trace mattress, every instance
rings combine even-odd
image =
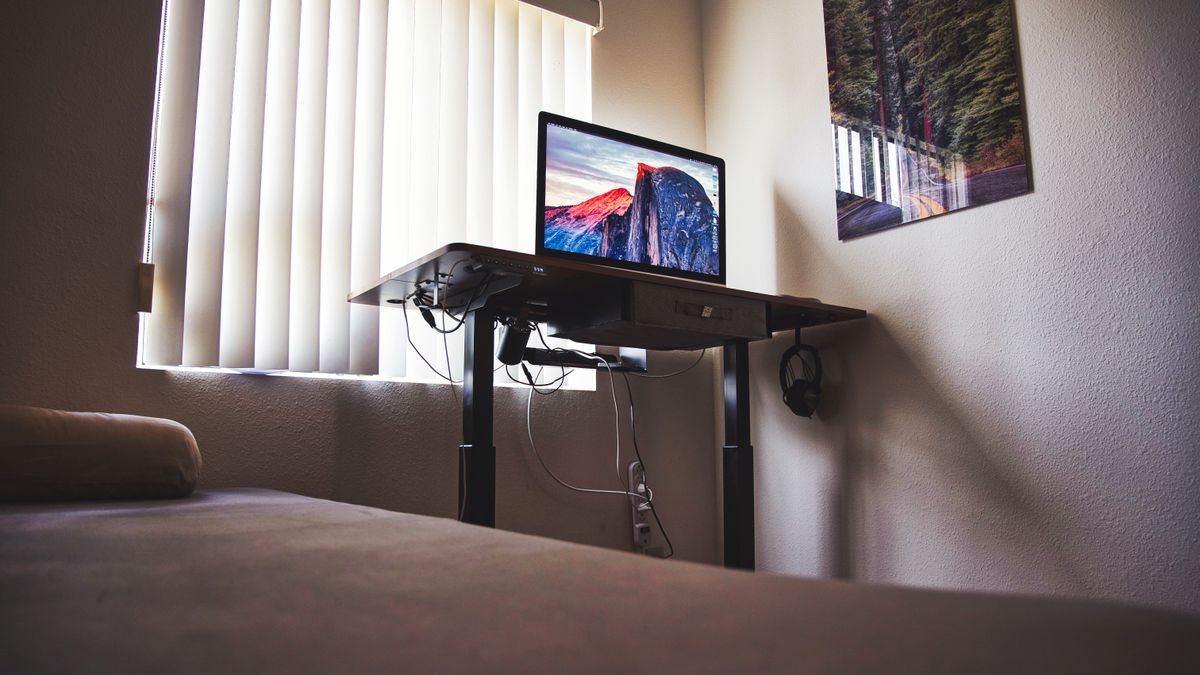
[[[1200,672],[1200,620],[1193,616],[1094,602],[922,590],[749,573],[625,553],[466,525],[446,519],[392,512],[265,490],[238,489],[203,492],[182,500],[0,506],[0,662],[7,673],[409,672],[811,672],[815,673],[920,672]]]

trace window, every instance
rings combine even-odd
[[[141,364],[150,367],[193,366],[366,375],[426,379],[434,375],[405,342],[403,311],[350,305],[345,296],[407,261],[455,240],[532,252],[537,111],[544,109],[587,120],[591,112],[591,26],[512,0],[169,0],[164,11],[148,205],[146,259],[155,264],[154,308],[143,320]],[[413,333],[418,349],[435,364],[461,369],[461,344],[446,345],[417,318]],[[599,10],[597,0],[540,0],[536,3],[567,13],[562,6]]]

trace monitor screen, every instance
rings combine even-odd
[[[724,161],[716,157],[542,111],[539,117],[539,160],[537,253],[724,284]]]

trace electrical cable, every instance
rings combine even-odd
[[[521,366],[527,379],[523,381],[510,370],[511,366],[505,364],[504,366],[507,376],[514,382],[521,384],[527,384],[534,387],[537,394],[548,396],[553,394],[560,390],[566,378],[569,374],[564,366],[559,366],[563,374],[547,382],[534,382],[535,379],[523,362]],[[555,388],[547,391],[539,391],[536,387],[541,387],[545,388],[556,385]],[[539,377],[544,369],[539,367]]]
[[[593,354],[588,354],[577,350],[558,348],[551,348],[548,344],[538,325],[534,323],[533,325],[543,346],[549,351],[568,352],[599,361],[608,371],[614,402],[616,408],[615,386],[612,367],[606,359]],[[686,367],[676,372],[663,375],[645,375],[634,372],[633,375],[641,375],[655,379],[664,379],[682,374],[692,369],[702,361],[707,349],[703,349],[697,359]],[[619,442],[620,433],[618,424],[617,436],[618,440],[617,449],[617,474],[624,488],[628,491],[631,487],[628,483],[628,477],[621,469]],[[627,371],[621,371],[625,380],[631,403],[631,429],[633,424],[633,411],[632,394],[629,384]],[[656,512],[655,512],[652,505],[652,512],[670,546],[669,540]],[[636,454],[637,450],[635,435],[634,440]],[[651,498],[647,503],[653,503]],[[642,461],[639,453],[638,460]],[[643,472],[645,466],[643,461]]]
[[[632,375],[639,377],[650,379],[664,379],[677,376],[687,372],[692,369],[702,361],[708,349],[702,349],[696,360],[686,367],[673,373],[655,375],[646,373],[631,372]]]
[[[644,495],[630,491],[626,476],[620,470],[619,429],[619,420],[617,426],[617,470],[625,490],[619,491],[589,489],[573,486],[558,478],[549,468],[540,455],[532,436],[531,418],[532,394],[536,390],[533,386],[533,379],[526,370],[531,389],[527,399],[527,432],[534,454],[543,468],[559,484],[576,491],[611,494],[621,494],[640,499],[650,507],[651,513],[669,549],[663,559],[673,557],[675,551],[668,533],[654,504],[654,494],[647,478],[646,465],[637,442],[635,404],[627,371],[622,373],[630,403],[631,438],[633,442],[635,455],[642,467]],[[543,346],[550,351],[574,353],[602,364],[608,371],[614,404],[614,415],[618,411],[615,392],[615,380],[612,368],[607,359],[595,354],[590,354],[576,350],[550,347],[537,324],[532,323]],[[695,361],[683,369],[666,375],[648,376],[654,378],[664,378],[676,376],[690,370],[699,364],[707,350],[703,350]]]
[[[650,497],[625,490],[615,490],[579,487],[566,482],[557,476],[550,468],[542,457],[533,438],[532,427],[532,405],[534,388],[530,387],[527,397],[527,409],[526,413],[527,433],[531,448],[540,465],[554,481],[566,488],[577,492],[595,494],[609,494],[626,496],[649,502]],[[618,413],[616,408],[613,413]],[[617,441],[619,445],[619,435]]]
[[[674,556],[673,545],[654,504],[654,495],[647,478],[646,466],[637,442],[635,406],[627,371],[622,374],[630,404],[631,435],[635,455],[642,468],[644,494],[631,491],[627,476],[621,470],[619,407],[616,394],[614,370],[611,363],[603,356],[572,349],[550,347],[537,322],[529,322],[538,334],[539,340],[548,351],[575,354],[583,358],[595,361],[608,371],[614,414],[615,448],[615,470],[624,490],[613,490],[575,486],[559,478],[541,456],[533,437],[532,428],[532,402],[534,393],[549,396],[560,390],[568,374],[566,367],[560,365],[561,375],[549,382],[539,383],[522,362],[521,366],[530,388],[526,408],[527,436],[536,459],[551,478],[561,486],[576,492],[596,494],[613,494],[642,500],[649,508],[668,547],[666,558]],[[451,384],[453,397],[458,401],[457,392],[453,392],[453,385],[461,382],[453,379],[447,336],[463,327],[471,306],[490,285],[494,275],[488,274],[483,283],[476,286],[466,304],[463,313],[457,316],[443,305],[440,329],[423,310],[423,316],[433,329],[442,335],[443,347],[446,359],[447,374],[443,374],[422,354],[413,341],[406,307],[402,308],[408,343],[431,371]],[[632,373],[637,376],[653,379],[664,379],[687,373],[702,361],[707,351],[703,349],[694,362],[684,368],[669,374],[653,375],[645,373]],[[402,304],[412,298],[418,309],[428,310],[433,306],[423,288],[418,287]],[[463,517],[467,500],[466,487],[464,482],[458,510],[459,521]],[[445,282],[448,288],[457,268],[465,260],[459,260],[452,266]],[[465,480],[462,471],[465,449],[460,446],[460,481]],[[445,317],[448,313],[456,322],[453,328],[446,329]],[[521,381],[512,375],[507,366],[503,366],[511,380]],[[556,385],[553,390],[539,392],[538,387],[546,387]],[[538,376],[545,370],[539,367]]]
[[[489,273],[485,278],[483,282],[475,286],[465,306],[464,312],[460,315],[455,315],[443,306],[441,308],[443,314],[449,314],[456,323],[451,329],[438,328],[433,322],[431,311],[434,307],[428,293],[422,288],[418,287],[409,297],[416,296],[416,304],[422,311],[423,316],[432,329],[443,334],[450,334],[456,332],[464,326],[471,305],[486,293],[495,276]],[[431,283],[428,279],[420,283]],[[446,284],[450,284],[448,276]]]
[[[642,467],[643,477],[643,485],[647,494],[642,494],[631,491],[625,476],[621,476],[621,482],[625,489],[621,491],[579,487],[572,485],[559,478],[549,467],[541,456],[533,439],[531,415],[533,395],[536,389],[532,385],[534,378],[527,372],[530,382],[530,389],[527,399],[527,433],[531,448],[542,467],[557,483],[574,491],[597,494],[617,494],[640,499],[650,507],[651,513],[669,549],[664,559],[674,557],[674,546],[654,504],[654,495],[647,478],[646,464],[640,453],[640,449],[637,443],[635,406],[630,382],[626,373],[622,373],[630,403],[631,436],[633,441],[635,455]],[[619,433],[619,421],[618,408],[615,393],[615,377],[610,364],[601,356],[586,353],[578,350],[560,349],[559,351],[570,352],[602,363],[609,373],[614,405],[614,415],[618,418],[617,431],[617,460],[618,473],[620,466]]]
[[[407,341],[417,355],[437,376],[453,385],[461,384],[461,380],[454,380],[449,357],[448,343],[445,336],[453,333],[462,328],[466,320],[466,311],[459,317],[443,309],[443,317],[442,329],[433,323],[431,313],[427,317],[424,313],[431,309],[432,305],[421,304],[428,301],[428,295],[419,283],[418,287],[401,301]],[[416,346],[411,337],[411,327],[407,312],[407,305],[410,299],[430,324],[431,328],[442,335],[447,362],[447,373],[442,374]],[[475,287],[466,305],[468,309],[481,295],[485,294],[494,277],[489,273],[481,284]],[[458,322],[453,328],[446,330],[444,320],[446,313]],[[457,267],[466,260],[455,262],[447,276],[447,286]],[[458,400],[457,392],[452,391],[452,395]]]
[[[457,316],[443,306],[441,314],[441,325],[440,329],[433,321],[430,311],[432,304],[420,283],[415,290],[403,299],[401,310],[405,325],[406,340],[413,350],[432,372],[451,385],[451,392],[457,404],[460,400],[453,386],[463,381],[454,379],[447,336],[455,332],[463,327],[472,304],[489,289],[493,276],[490,272],[481,283],[474,288],[462,314]],[[406,305],[411,298],[431,328],[441,334],[446,362],[446,375],[438,370],[417,347],[411,338],[411,328]],[[465,462],[465,450],[461,445],[459,451],[459,479],[463,487],[458,506],[458,519],[462,521],[468,496],[467,486],[463,469]],[[464,258],[454,263],[446,275],[444,284],[448,288],[458,267],[468,260]],[[446,329],[445,317],[448,313],[457,322],[452,329]],[[498,371],[500,366],[492,370]]]
[[[551,348],[541,330],[539,325],[535,322],[531,322],[539,338],[539,340],[542,344],[548,351],[554,351],[554,348]]]
[[[557,383],[554,389],[544,392],[536,392],[542,395],[549,396],[557,392],[561,389],[568,374],[565,367],[560,365],[560,376],[551,381],[551,383]],[[531,381],[535,379],[523,363],[521,368],[527,377]],[[545,366],[538,366],[537,378],[540,378],[545,370]]]
[[[608,372],[614,412],[614,421],[616,444],[615,471],[619,481],[624,487],[625,491],[629,492],[628,476],[622,469],[620,446],[620,418],[615,386],[615,377],[611,365],[606,358],[595,354],[586,353],[579,350],[564,349],[561,351],[572,353],[587,359],[593,360],[602,365]]]
[[[625,383],[630,406],[630,414],[631,436],[633,442],[634,452],[641,466],[643,482],[648,494],[647,503],[668,547],[668,551],[664,559],[673,557],[674,549],[670,538],[661,520],[654,504],[653,492],[649,486],[648,473],[645,462],[641,455],[637,440],[635,411],[634,400],[628,375],[624,371],[622,375]]]
[[[405,325],[406,338],[410,346],[418,356],[436,375],[452,384],[458,384],[452,378],[438,370],[432,364],[420,351],[416,346],[412,339],[410,326],[407,311],[407,297],[401,304],[402,313]],[[456,399],[457,401],[457,394],[455,394]]]

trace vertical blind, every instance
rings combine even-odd
[[[146,255],[155,265],[154,307],[143,324],[142,363],[148,366],[197,366],[427,378],[434,375],[407,343],[403,311],[348,304],[345,296],[405,262],[455,240],[533,252],[537,112],[543,109],[587,120],[591,112],[590,26],[511,0],[169,0],[164,12],[153,144]],[[440,369],[461,364],[461,344],[444,345],[439,335],[414,325],[413,341]]]

